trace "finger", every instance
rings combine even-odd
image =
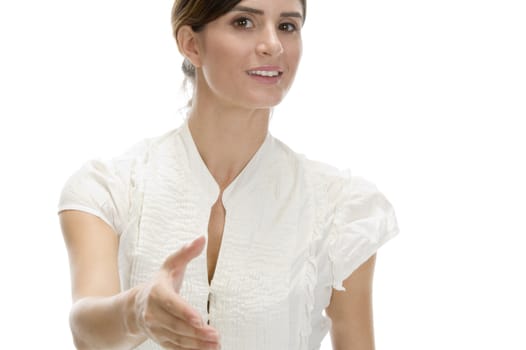
[[[219,350],[221,349],[221,345],[216,343],[211,343],[199,342],[194,345],[189,345],[183,346],[178,343],[179,339],[177,340],[167,340],[159,341],[159,344],[164,348],[162,349],[185,350]]]
[[[160,306],[168,313],[174,317],[178,318],[185,321],[189,324],[195,328],[203,328],[205,324],[199,312],[193,308],[190,304],[171,288],[168,287],[163,290],[160,296]]]
[[[165,328],[157,329],[156,335],[157,339],[162,342],[170,342],[178,346],[183,348],[194,349],[216,349],[220,344],[218,340],[214,341],[209,341],[197,338],[186,336]]]
[[[156,327],[157,325],[179,335],[210,342],[219,342],[219,333],[213,327],[206,325],[200,328],[195,327],[185,320],[174,316],[167,311],[161,308],[156,311],[156,325],[152,325],[152,327]]]
[[[188,243],[181,248],[176,252],[168,257],[163,264],[163,268],[172,270],[177,269],[184,269],[189,262],[194,258],[198,256],[202,251],[205,245],[206,240],[205,236],[201,236]]]

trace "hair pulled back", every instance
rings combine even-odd
[[[175,0],[171,17],[172,28],[174,37],[177,38],[178,30],[185,25],[189,25],[195,33],[202,30],[207,23],[211,22],[232,10],[242,0]],[[182,65],[182,70],[186,78],[195,79],[195,68],[189,60],[185,58]],[[302,4],[304,21],[306,14],[306,0],[298,0]]]

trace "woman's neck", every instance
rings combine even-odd
[[[220,106],[210,103],[204,104],[194,100],[195,104],[190,110],[188,118],[188,125],[195,143],[204,162],[220,187],[221,191],[235,179],[263,143],[268,132],[270,109],[259,109],[249,110],[240,108]]]

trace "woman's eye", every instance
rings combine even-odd
[[[250,28],[254,27],[253,21],[248,18],[244,17],[240,17],[242,18],[235,19],[233,23],[235,25],[233,26],[244,28]]]
[[[292,23],[283,23],[279,25],[279,29],[283,31],[290,32],[292,32],[296,30],[297,28],[295,27],[297,26]]]

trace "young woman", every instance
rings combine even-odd
[[[193,96],[183,124],[164,135],[141,142],[125,154],[108,161],[90,161],[70,178],[63,189],[59,207],[62,230],[70,258],[73,299],[70,321],[74,342],[79,349],[230,349],[306,350],[319,349],[322,339],[330,331],[334,349],[374,349],[371,292],[376,249],[399,231],[392,206],[373,184],[323,163],[310,160],[292,150],[268,132],[270,110],[282,101],[292,84],[302,53],[301,31],[306,15],[306,0],[176,0],[172,15],[174,33],[180,52],[184,56],[183,71],[193,84]]]

